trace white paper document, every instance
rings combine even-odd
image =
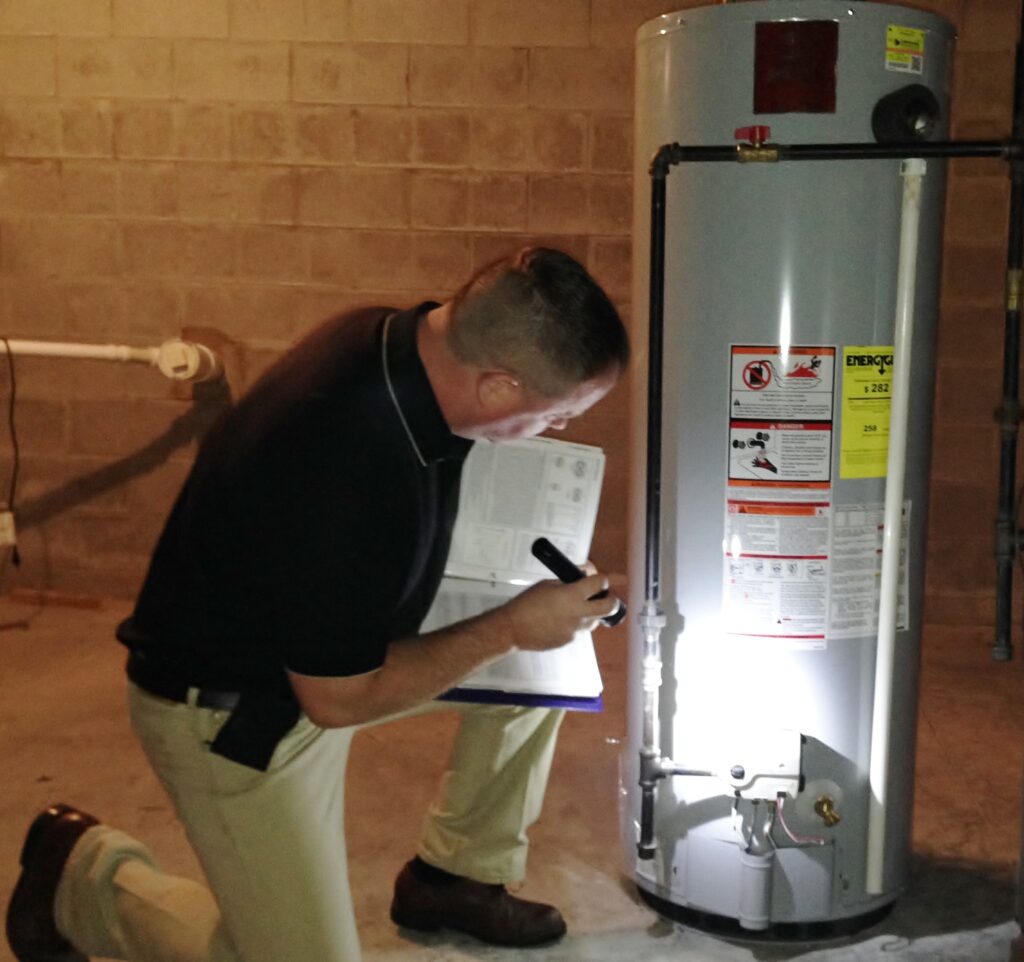
[[[459,510],[445,572],[448,576],[525,585],[553,576],[532,554],[529,549],[536,537],[545,536],[576,563],[585,562],[592,538],[606,458],[600,448],[541,438],[497,443],[477,442],[471,451],[463,471]]]
[[[575,562],[582,564],[587,558],[597,512],[605,459],[600,448],[543,438],[496,443],[478,442],[468,457],[463,473],[458,517],[441,586],[420,632],[432,631],[499,606],[536,581],[554,577],[529,551],[535,538],[545,536]],[[599,699],[602,683],[590,633],[578,633],[570,644],[549,652],[516,652],[489,665],[463,680],[451,696],[473,701],[472,692],[480,692],[480,700],[519,702],[516,694],[556,702]],[[493,693],[506,693],[508,698],[496,698]]]

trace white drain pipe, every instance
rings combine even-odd
[[[185,381],[207,381],[221,376],[223,368],[219,357],[207,346],[178,339],[169,340],[157,347],[135,347],[111,344],[89,344],[9,339],[0,338],[0,345],[5,345],[12,355],[103,360],[144,363],[155,367],[168,378]]]
[[[903,194],[894,345],[894,356],[882,551],[882,559],[869,775],[870,794],[868,824],[866,890],[869,894],[882,894],[885,850],[885,831],[888,808],[888,779],[893,681],[899,594],[899,568],[909,412],[909,395],[914,308],[922,182],[927,167],[924,159],[909,159],[902,163]]]

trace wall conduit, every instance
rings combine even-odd
[[[178,339],[171,339],[156,347],[135,347],[111,344],[92,344],[9,339],[1,340],[11,354],[18,356],[53,357],[58,358],[104,360],[132,363],[144,363],[156,367],[165,376],[174,380],[201,382],[216,379],[222,375],[223,367],[219,357],[208,346]]]

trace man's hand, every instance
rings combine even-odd
[[[513,642],[518,649],[541,651],[559,647],[571,641],[577,631],[592,631],[603,617],[607,617],[617,608],[618,602],[615,598],[589,599],[608,587],[607,577],[596,573],[570,584],[549,580],[537,583],[504,605],[502,610],[509,623]]]

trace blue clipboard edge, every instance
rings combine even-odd
[[[529,707],[545,707],[590,712],[603,712],[603,699],[601,695],[592,698],[568,696],[531,694],[488,689],[454,688],[438,696],[436,700],[466,703],[505,704]]]

